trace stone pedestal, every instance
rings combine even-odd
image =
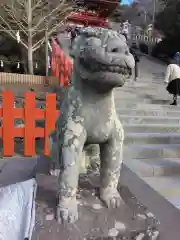
[[[77,197],[79,205],[79,220],[73,224],[63,225],[58,225],[55,219],[54,212],[56,205],[56,186],[57,178],[50,176],[38,176],[39,192],[38,191],[37,204],[36,229],[34,239],[45,240],[53,239],[54,240],[72,240],[92,240],[121,239],[154,240],[158,239],[159,232],[158,229],[159,224],[154,215],[148,212],[148,209],[139,202],[130,192],[126,186],[119,186],[120,193],[122,198],[122,203],[119,209],[106,209],[98,197],[98,193],[99,179],[98,172],[93,172],[89,171],[87,175],[81,175]]]

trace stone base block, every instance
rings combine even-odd
[[[78,240],[100,240],[121,239],[154,240],[159,239],[158,222],[154,215],[134,197],[126,186],[119,186],[119,190],[122,198],[122,202],[119,209],[107,209],[98,198],[99,176],[97,172],[89,172],[88,175],[81,175],[79,183],[79,190],[77,195],[77,199],[79,204],[79,220],[73,224],[59,225],[54,214],[56,206],[56,200],[57,180],[55,177],[42,175],[37,178],[39,185],[39,190],[37,200],[37,210],[35,235],[33,240],[37,239],[42,240],[50,239],[57,240],[65,240],[69,239]]]

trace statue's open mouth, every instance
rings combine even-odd
[[[126,77],[131,75],[131,68],[123,66],[115,65],[108,65],[102,64],[98,62],[94,63],[88,63],[88,62],[83,60],[82,58],[80,61],[80,62],[85,69],[88,70],[88,69],[93,72],[100,72],[107,73],[105,72],[119,74],[126,76]]]
[[[131,73],[131,69],[123,66],[113,65],[110,66],[102,64],[99,64],[98,69],[99,67],[99,71],[109,72],[121,74],[128,75]]]

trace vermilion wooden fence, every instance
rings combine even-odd
[[[0,129],[0,138],[2,138],[3,148],[3,156],[14,156],[14,137],[20,137],[24,138],[24,156],[32,156],[36,155],[35,148],[35,137],[45,138],[44,151],[44,155],[49,155],[48,146],[48,136],[51,131],[55,129],[55,123],[59,112],[56,108],[56,94],[46,94],[46,106],[45,110],[40,109],[36,107],[36,100],[34,92],[26,92],[24,98],[24,108],[14,108],[14,97],[13,93],[8,91],[3,91],[3,98],[2,107],[0,107],[0,119],[2,119],[2,126]],[[14,118],[24,118],[24,127],[14,127]],[[45,120],[45,128],[36,128],[35,124],[35,120]]]

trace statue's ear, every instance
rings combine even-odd
[[[82,38],[79,36],[77,36],[74,40],[71,47],[69,54],[72,58],[75,58],[78,54],[80,44],[80,40]]]

